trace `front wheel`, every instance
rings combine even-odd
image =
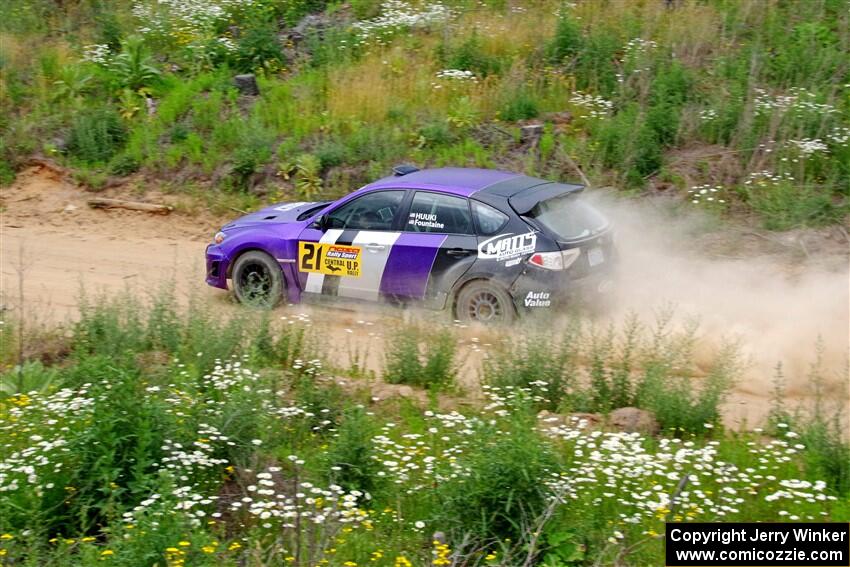
[[[486,323],[507,323],[512,321],[517,315],[512,301],[508,293],[498,286],[486,281],[473,281],[462,288],[458,294],[455,306],[455,315],[458,320]]]
[[[234,265],[232,272],[233,285],[235,294],[239,302],[246,305],[263,308],[272,308],[282,299],[283,283],[282,271],[274,258],[263,252],[257,251],[251,251],[239,256]]]

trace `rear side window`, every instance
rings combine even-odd
[[[472,222],[467,199],[449,195],[424,192],[419,191],[414,195],[404,230],[410,232],[440,233],[455,234],[473,234]]]
[[[497,209],[476,201],[471,201],[473,214],[481,234],[486,235],[493,234],[503,227],[508,222],[508,216]]]

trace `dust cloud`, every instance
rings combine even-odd
[[[777,365],[781,363],[785,381],[786,407],[805,409],[813,404],[812,366],[820,359],[824,398],[846,413],[850,402],[850,379],[848,375],[848,353],[850,349],[850,274],[848,270],[848,243],[843,232],[833,239],[818,233],[803,233],[803,243],[786,236],[787,240],[748,227],[720,226],[708,214],[680,209],[650,200],[620,200],[599,191],[586,197],[607,213],[616,227],[616,242],[619,253],[618,288],[607,316],[617,319],[630,312],[649,322],[661,310],[673,308],[680,324],[692,317],[699,321],[700,344],[717,347],[724,339],[737,341],[746,366],[725,411],[729,425],[757,425],[767,413]]]

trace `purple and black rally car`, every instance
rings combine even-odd
[[[507,321],[523,311],[547,308],[579,291],[601,293],[610,288],[615,251],[610,226],[605,217],[578,196],[583,186],[551,182],[514,173],[479,169],[451,168],[420,170],[412,166],[397,166],[393,175],[368,185],[336,201],[279,204],[245,216],[224,226],[206,250],[207,284],[226,290],[230,278],[237,298],[244,303],[271,307],[284,298],[293,304],[307,298],[327,298],[420,305],[436,309],[450,308],[456,319],[487,322]]]

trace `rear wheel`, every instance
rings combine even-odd
[[[486,323],[506,323],[512,321],[517,315],[512,301],[509,295],[503,288],[486,281],[473,281],[462,288],[458,294],[455,306],[455,315],[458,320]]]
[[[273,258],[264,252],[252,251],[241,255],[237,258],[232,271],[232,278],[235,294],[240,303],[258,308],[272,308],[281,300],[283,289],[283,280],[281,268]]]

